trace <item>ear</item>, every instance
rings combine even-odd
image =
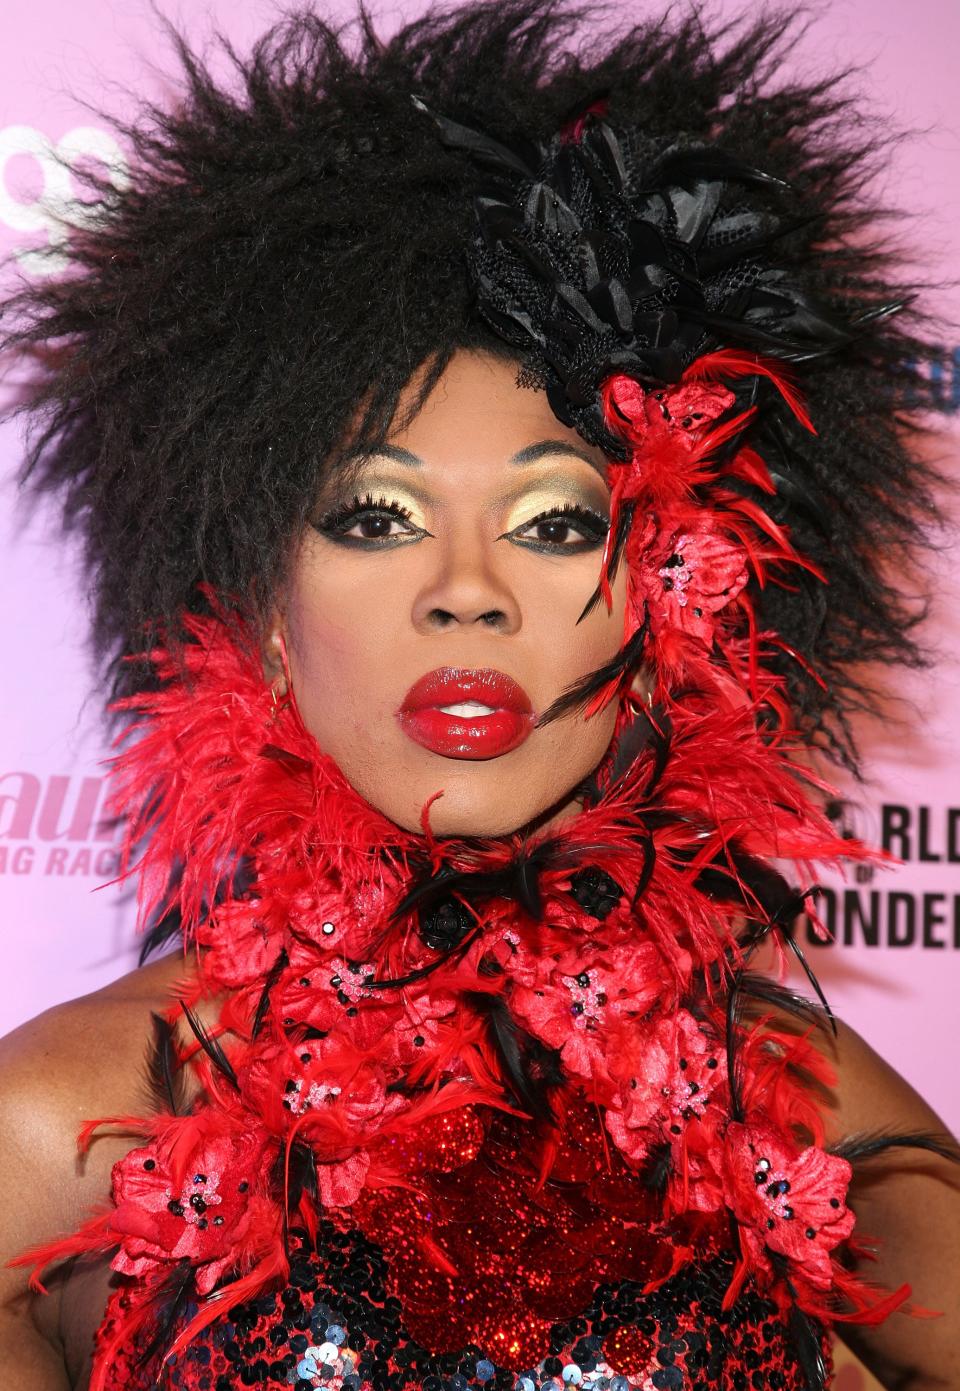
[[[265,678],[270,685],[276,697],[281,698],[288,694],[290,686],[289,668],[285,624],[282,612],[276,609],[270,616],[264,627],[261,645],[261,653]]]
[[[654,692],[656,687],[656,674],[652,665],[645,663],[638,669],[631,682],[631,693],[646,706],[652,705]]]

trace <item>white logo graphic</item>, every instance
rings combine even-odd
[[[78,160],[93,158],[102,163],[113,186],[120,191],[128,186],[126,160],[116,140],[106,131],[91,126],[79,126],[69,131],[55,145],[37,128],[24,125],[13,125],[0,129],[0,222],[14,231],[29,234],[46,233],[46,247],[15,251],[16,260],[26,272],[36,275],[57,274],[65,268],[68,259],[57,250],[66,247],[69,235],[68,224],[90,224],[95,218],[95,207],[88,207],[77,199],[70,168]],[[11,159],[19,155],[32,157],[39,167],[42,177],[42,193],[34,201],[24,202],[14,196],[7,184],[7,170]]]

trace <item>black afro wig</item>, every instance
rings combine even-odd
[[[95,600],[95,639],[121,691],[148,680],[146,666],[118,660],[143,650],[158,627],[175,631],[179,614],[204,603],[199,583],[256,617],[268,611],[299,533],[346,436],[375,440],[391,426],[400,391],[422,367],[425,394],[458,347],[509,353],[477,315],[465,263],[482,171],[446,147],[412,100],[507,141],[521,131],[546,142],[570,116],[604,93],[609,124],[656,142],[711,142],[789,183],[788,210],[798,226],[782,243],[792,277],[840,313],[852,317],[903,295],[902,275],[876,232],[881,214],[866,192],[889,141],[835,80],[787,81],[779,71],[798,34],[794,20],[782,14],[712,25],[697,4],[611,31],[600,14],[557,0],[475,0],[430,12],[382,40],[366,14],[339,30],[310,8],[287,15],[244,59],[229,49],[233,79],[219,84],[181,38],[172,34],[184,77],[180,100],[168,109],[149,108],[118,130],[132,157],[131,183],[120,192],[103,176],[86,173],[95,208],[72,233],[70,271],[29,284],[6,306],[6,343],[35,365],[25,476],[34,487],[60,495],[67,524],[82,532]],[[909,311],[873,320],[851,347],[804,370],[801,385],[819,435],[799,460],[810,508],[781,498],[796,545],[829,575],[755,596],[760,617],[802,660],[784,655],[782,669],[806,735],[849,763],[854,759],[848,715],[869,698],[860,669],[873,661],[917,663],[916,610],[894,581],[934,517],[933,476],[900,405],[928,351]]]

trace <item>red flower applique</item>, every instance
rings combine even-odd
[[[706,521],[697,521],[663,535],[652,535],[652,521],[643,540],[637,563],[639,586],[647,602],[653,631],[658,634],[665,628],[680,630],[709,644],[712,640],[716,615],[740,594],[749,579],[744,550]]]
[[[797,1265],[806,1281],[817,1289],[828,1290],[833,1282],[830,1252],[851,1233],[855,1219],[845,1201],[851,1170],[848,1162],[814,1146],[795,1152],[774,1129],[731,1122],[726,1133],[723,1165],[724,1197],[741,1225],[741,1235],[751,1264],[771,1274],[769,1251],[779,1252]]]
[[[636,462],[642,471],[644,463],[643,453],[653,453],[657,445],[667,440],[690,454],[698,447],[705,430],[734,404],[736,398],[730,390],[720,385],[696,381],[654,391],[647,390],[631,377],[617,375],[609,380],[606,390],[608,399],[625,427],[624,432],[640,456]]]
[[[510,1006],[536,1036],[551,1047],[559,1049],[564,1067],[572,1074],[603,1086],[614,1051],[610,1045],[611,1032],[622,1018],[638,1019],[654,1005],[662,992],[660,959],[652,944],[600,948],[586,965],[582,946],[565,951],[553,960],[519,948],[509,970],[515,981]]]
[[[664,1137],[677,1149],[687,1121],[705,1116],[713,1094],[726,1080],[725,1057],[715,1041],[708,1036],[690,1012],[679,1008],[674,1018],[663,1018],[648,1030],[636,1030],[632,1048],[628,1037],[624,1039],[623,1061],[631,1074],[621,1082],[620,1093],[606,1112],[606,1125],[620,1151],[635,1165],[646,1157],[651,1144]]]
[[[130,1276],[143,1276],[165,1263],[187,1259],[197,1267],[196,1283],[200,1293],[208,1293],[234,1261],[253,1224],[273,1221],[274,1205],[254,1192],[254,1180],[263,1168],[265,1145],[261,1134],[221,1134],[202,1141],[191,1150],[185,1173],[178,1179],[174,1162],[178,1128],[156,1143],[132,1150],[114,1165],[112,1175],[115,1206],[110,1225],[121,1245],[112,1262],[113,1269]]]

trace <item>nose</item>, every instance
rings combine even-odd
[[[452,630],[459,627],[481,628],[507,635],[518,631],[521,625],[520,606],[511,587],[497,570],[490,547],[495,543],[488,542],[476,531],[467,535],[464,528],[458,528],[456,534],[441,542],[436,551],[436,567],[416,595],[412,616],[415,629],[422,634]]]

